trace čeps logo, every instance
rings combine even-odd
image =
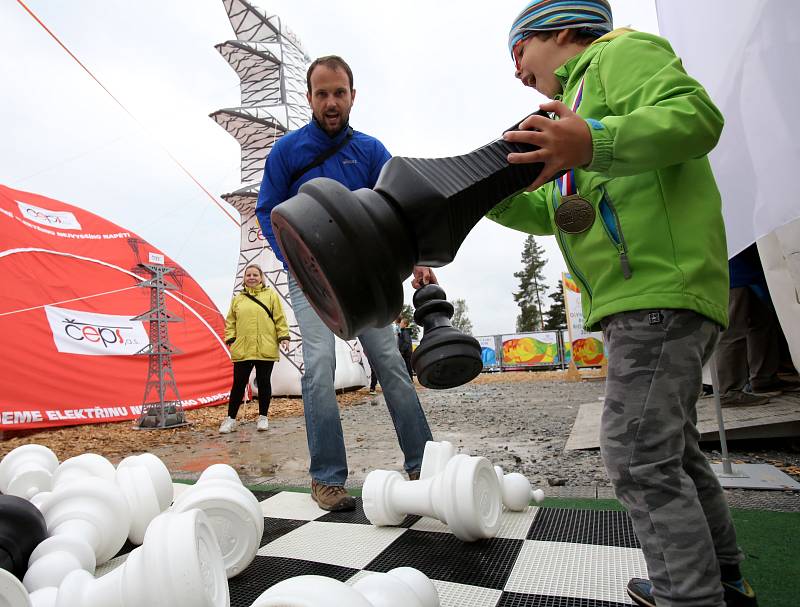
[[[141,321],[132,321],[129,316],[111,315],[72,310],[45,305],[45,311],[58,352],[88,355],[133,355],[149,344],[148,334]]]
[[[55,211],[42,208],[20,201],[16,201],[23,218],[37,223],[43,225],[54,228],[72,230],[81,230],[82,227],[73,213],[68,211]]]

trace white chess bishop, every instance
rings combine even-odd
[[[440,607],[440,602],[437,590],[431,580],[421,572],[409,567],[400,567],[385,573],[372,573],[360,579],[353,586],[325,577],[312,575],[300,576],[288,579],[273,586],[258,597],[251,607]]]

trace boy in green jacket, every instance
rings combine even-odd
[[[538,145],[537,151],[509,154],[509,163],[543,163],[542,173],[529,189],[503,201],[487,215],[498,223],[532,234],[555,234],[572,275],[580,286],[586,326],[603,329],[608,358],[608,374],[601,426],[601,452],[618,499],[628,508],[645,557],[650,580],[631,579],[626,591],[637,604],[652,606],[756,606],[755,595],[738,570],[742,559],[728,507],[718,481],[698,445],[695,404],[701,391],[702,371],[727,320],[728,279],[725,237],[720,198],[706,155],[716,144],[724,122],[702,85],[688,76],[667,41],[657,36],[626,30],[612,30],[611,8],[606,0],[537,0],[529,3],[512,25],[509,42],[519,80],[554,100],[540,106],[559,119],[530,116],[520,127],[533,130],[506,132],[505,140]],[[567,168],[563,177],[550,182],[554,175]]]

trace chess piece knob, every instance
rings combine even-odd
[[[35,444],[31,444],[18,447],[9,452],[0,462],[0,492],[7,495],[13,495],[28,499],[43,491],[49,491],[53,484],[53,474],[59,464],[58,459],[54,453],[47,447]]]

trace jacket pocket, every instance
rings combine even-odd
[[[602,197],[598,207],[601,222],[608,238],[617,251],[620,265],[623,276],[627,280],[632,277],[632,271],[628,255],[628,249],[627,245],[617,211],[605,187],[602,187]]]

